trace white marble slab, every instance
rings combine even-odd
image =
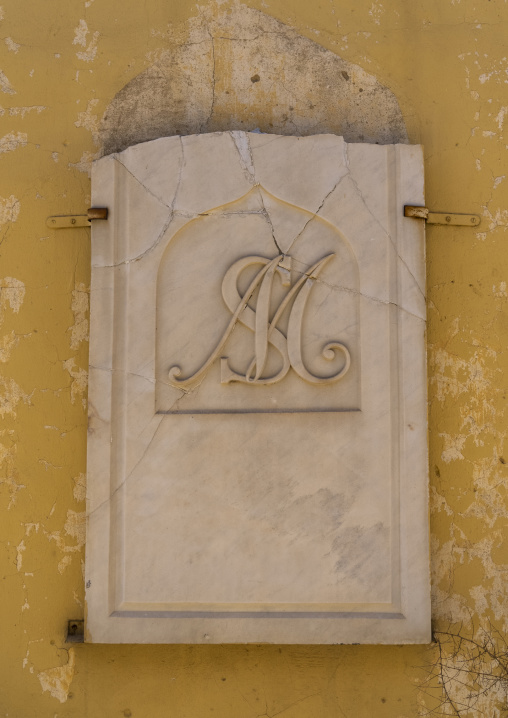
[[[109,221],[93,223],[88,461],[87,604],[86,641],[94,642],[187,643],[414,643],[430,641],[427,499],[424,222],[403,218],[403,204],[423,204],[423,166],[420,146],[346,145],[341,137],[326,135],[302,138],[234,132],[158,139],[96,161],[92,176],[92,204],[109,207]]]

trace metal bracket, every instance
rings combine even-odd
[[[80,619],[75,620],[69,620],[66,641],[68,643],[84,643],[84,620]]]
[[[86,215],[76,215],[54,216],[48,217],[46,224],[49,227],[54,229],[63,228],[88,227],[91,226],[91,220],[107,220],[108,216],[108,208],[89,208]]]
[[[479,226],[481,219],[479,215],[448,213],[441,213],[431,212],[428,208],[420,206],[414,206],[404,205],[404,216],[408,217],[425,219],[428,224],[450,225],[463,226]]]

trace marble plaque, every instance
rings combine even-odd
[[[424,222],[403,217],[403,204],[424,204],[422,151],[419,146],[346,144],[341,137],[322,135],[303,138],[236,132],[158,139],[97,160],[92,171],[92,205],[109,207],[109,220],[93,222],[88,467],[88,524],[86,558],[87,641],[121,643],[414,643],[430,641],[427,493]]]

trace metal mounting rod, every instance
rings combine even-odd
[[[63,228],[86,227],[91,226],[91,221],[100,220],[107,220],[108,216],[108,208],[98,208],[94,207],[88,209],[86,215],[74,215],[52,216],[47,218],[46,225],[49,227],[55,229]]]
[[[408,217],[425,219],[428,224],[450,225],[459,226],[479,226],[481,219],[479,215],[469,214],[443,213],[431,212],[428,208],[420,206],[414,206],[404,205],[404,216]]]

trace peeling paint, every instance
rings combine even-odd
[[[13,151],[20,147],[26,146],[27,142],[27,134],[20,132],[15,133],[11,132],[1,138],[0,139],[0,154],[3,153]]]
[[[0,363],[6,363],[10,358],[11,352],[17,345],[19,341],[19,337],[16,336],[13,329],[11,332],[7,334],[0,338]]]
[[[47,669],[38,673],[38,677],[43,691],[48,691],[51,695],[62,703],[66,702],[69,696],[70,686],[74,676],[75,668],[75,657],[74,648],[68,649],[68,661],[63,666]]]
[[[79,554],[82,550],[85,542],[86,522],[86,513],[68,510],[63,535],[61,531],[45,532],[49,540],[55,543],[58,549],[64,554],[59,560],[57,567],[58,573],[63,574],[65,570],[72,562],[72,555]],[[68,544],[67,535],[74,539],[74,543]]]
[[[0,70],[0,89],[3,93],[11,95],[16,94],[15,90],[12,87],[8,79],[4,73]]]
[[[463,455],[461,452],[467,437],[464,435],[449,436],[451,435],[441,433],[440,435],[443,439],[444,443],[444,449],[441,455],[442,460],[446,463],[457,460],[464,459]]]
[[[27,487],[18,481],[18,471],[16,467],[15,462],[17,447],[15,443],[11,441],[10,446],[6,445],[9,438],[7,430],[1,430],[0,435],[4,443],[0,443],[0,488],[7,488],[9,502],[7,506],[7,510],[11,510],[16,504],[17,496],[18,492]]]
[[[86,477],[84,473],[79,473],[73,480],[74,484],[73,493],[74,499],[79,502],[84,501],[86,497]]]
[[[18,546],[16,548],[17,553],[16,560],[16,568],[18,572],[21,570],[22,566],[23,556],[23,552],[26,551],[26,547],[23,539]]]
[[[20,210],[20,202],[13,194],[7,198],[0,197],[0,227],[9,222],[16,222],[18,218]]]
[[[98,143],[98,115],[92,114],[93,110],[97,105],[99,101],[95,98],[88,102],[86,111],[78,113],[78,120],[74,123],[76,127],[82,127],[91,132],[94,143]]]
[[[4,313],[7,303],[14,313],[18,313],[23,303],[25,295],[25,287],[23,281],[10,277],[6,277],[0,280],[0,322],[3,321]]]
[[[87,402],[86,395],[88,383],[88,374],[86,370],[79,368],[74,368],[75,360],[72,356],[71,358],[63,362],[63,367],[69,374],[72,380],[70,385],[71,393],[71,402],[74,404],[77,398],[82,397],[82,403],[83,409],[86,409]]]
[[[30,398],[13,379],[0,376],[0,416],[2,419],[7,415],[16,416],[16,408],[21,401],[27,404],[30,402]]]
[[[16,55],[21,45],[15,42],[11,37],[7,37],[6,39],[5,37],[5,43],[7,46],[8,50],[14,52]]]
[[[78,349],[81,343],[89,340],[89,323],[88,319],[89,301],[89,291],[83,283],[78,283],[72,293],[72,298],[71,309],[74,315],[74,322],[73,326],[69,328],[71,335],[70,345],[71,349]]]
[[[28,113],[34,112],[38,115],[48,107],[40,105],[32,105],[34,106],[17,107],[17,106],[8,108],[8,112],[9,116],[14,117],[19,116],[23,119]]]
[[[99,157],[99,153],[94,153],[87,151],[85,151],[77,163],[69,163],[68,167],[76,168],[77,170],[86,174],[90,177],[92,165],[93,161]]]
[[[85,20],[81,20],[75,31],[75,37],[72,44],[77,44],[87,48],[83,51],[76,52],[77,58],[85,62],[91,62],[95,59],[97,52],[97,45],[100,34],[98,30],[94,32],[88,46],[86,46],[87,42],[87,37],[89,30]]]
[[[80,45],[84,47],[86,46],[86,38],[89,32],[87,24],[85,20],[81,19],[78,26],[75,29],[75,36],[73,40],[73,45]]]

